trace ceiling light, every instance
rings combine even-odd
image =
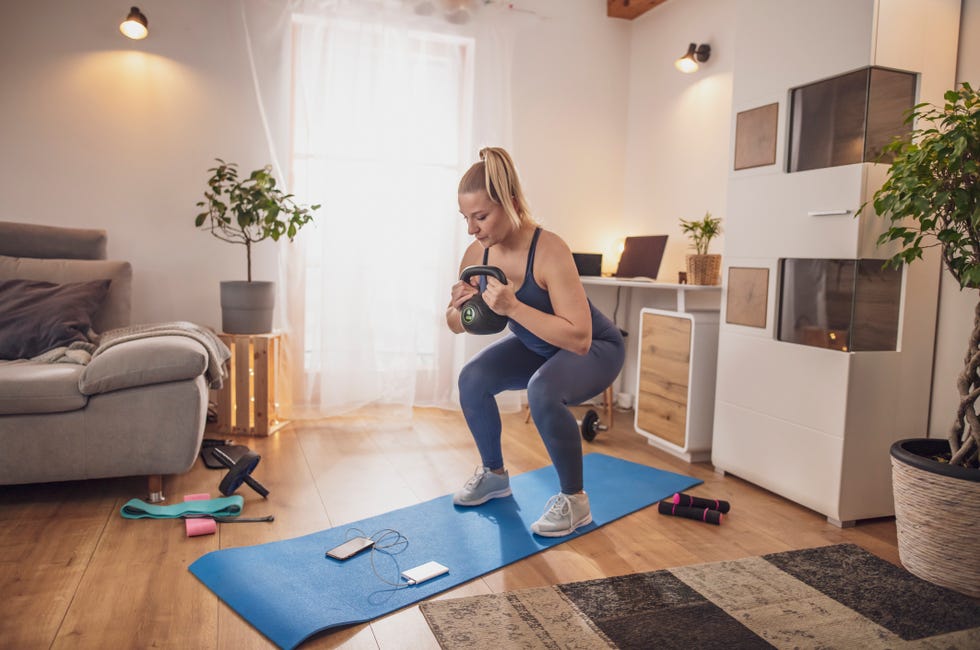
[[[691,42],[685,55],[675,61],[675,67],[682,72],[687,73],[693,73],[699,69],[699,63],[705,62],[709,59],[711,51],[710,45],[706,44],[697,45]]]
[[[122,34],[131,39],[138,40],[145,38],[148,34],[148,21],[145,15],[141,13],[138,7],[132,6],[125,20],[121,23],[119,28]]]

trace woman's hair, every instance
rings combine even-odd
[[[534,223],[529,206],[523,193],[513,160],[505,149],[497,147],[487,147],[480,150],[480,161],[472,165],[462,177],[459,184],[458,193],[462,194],[485,190],[493,202],[502,205],[505,213],[516,228],[527,222]]]

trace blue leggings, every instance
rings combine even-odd
[[[567,405],[580,403],[602,392],[614,381],[621,369],[625,358],[625,343],[617,330],[612,330],[607,338],[594,339],[587,355],[578,355],[562,349],[548,359],[527,348],[516,336],[510,334],[489,346],[473,357],[462,369],[459,379],[460,401],[465,418],[476,443],[483,465],[491,469],[501,469],[504,465],[501,447],[501,421],[495,395],[505,390],[526,389],[531,415],[558,474],[561,490],[564,494],[573,494],[583,490],[582,449],[579,426]]]

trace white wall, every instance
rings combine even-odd
[[[963,370],[963,363],[973,326],[974,314],[980,295],[976,290],[960,290],[959,285],[944,268],[941,285],[933,380],[933,387],[929,431],[929,437],[945,437],[954,420],[959,401],[958,393],[955,386],[956,377]],[[968,82],[975,88],[980,87],[980,0],[963,0],[961,14],[961,25],[956,79],[957,83]]]
[[[126,40],[117,30],[130,5],[102,0],[79,2],[40,0],[28,3],[7,3],[0,26],[0,112],[4,156],[0,160],[0,219],[107,229],[110,257],[128,259],[134,264],[133,322],[185,319],[218,326],[218,281],[245,278],[244,248],[223,243],[194,228],[193,221],[213,158],[219,156],[252,169],[268,162],[242,37],[238,2],[183,0],[150,0],[139,3],[150,24],[151,36],[143,41]],[[257,251],[256,274],[272,279],[275,266],[272,246]]]
[[[246,55],[238,3],[231,0],[145,0],[139,4],[150,20],[151,37],[139,43],[122,38],[116,27],[129,6],[106,0],[8,2],[0,26],[0,219],[107,229],[110,257],[132,260],[135,271],[134,321],[185,319],[218,326],[218,281],[244,278],[244,252],[192,228],[211,161],[216,155],[252,168],[269,162]],[[515,54],[513,114],[514,151],[537,217],[564,236],[574,250],[604,252],[610,263],[616,240],[627,234],[668,233],[672,238],[660,277],[671,278],[682,268],[687,243],[677,228],[677,218],[698,218],[707,210],[723,218],[728,170],[734,0],[671,0],[633,21],[606,18],[603,3],[592,0],[524,0],[518,4],[545,17],[519,37]],[[976,292],[961,292],[946,276],[942,289],[931,423],[931,435],[943,435],[956,401],[951,379],[960,367],[977,297]],[[958,80],[980,83],[980,0],[964,0]],[[711,43],[713,55],[698,74],[682,76],[672,65],[690,41]],[[276,250],[268,241],[256,252],[256,277],[274,278]],[[724,238],[712,245],[712,252],[724,252]]]
[[[629,235],[668,234],[668,245],[657,279],[676,283],[678,271],[685,270],[691,241],[680,230],[679,219],[700,219],[707,210],[724,221],[728,172],[730,165],[730,146],[735,0],[686,0],[665,2],[630,23],[625,158],[625,170],[620,183],[623,200],[622,219],[612,230],[615,241]],[[626,363],[614,390],[635,395],[639,310],[644,306],[674,309],[673,302],[645,292],[592,287],[589,292],[594,303],[628,332]],[[674,66],[675,60],[685,53],[690,42],[707,43],[713,48],[709,59],[695,74],[681,74]],[[607,271],[614,271],[618,253],[614,245],[607,252]],[[724,252],[724,234],[711,242],[710,253]]]
[[[633,21],[630,54],[628,137],[626,152],[626,173],[623,180],[624,204],[624,235],[669,234],[668,246],[658,279],[677,282],[677,272],[683,270],[691,241],[680,231],[679,219],[700,219],[706,211],[724,219],[729,161],[735,9],[734,0],[684,0],[664,3]],[[674,66],[674,61],[685,53],[690,42],[711,44],[711,56],[695,74],[681,74]],[[710,253],[723,253],[724,235],[711,242]]]
[[[575,252],[603,252],[613,249],[617,238],[622,237],[623,191],[626,164],[628,63],[631,21],[605,17],[605,4],[591,0],[525,0],[517,5],[534,10],[543,17],[532,29],[522,33],[516,45],[513,75],[513,150],[535,218],[545,227],[560,234]]]
[[[138,4],[149,20],[150,36],[142,42],[123,38],[117,29],[129,6],[106,0],[40,0],[6,6],[0,31],[0,120],[4,155],[0,161],[0,219],[107,229],[110,257],[129,259],[134,265],[134,322],[184,319],[219,326],[218,281],[245,278],[244,249],[221,242],[192,226],[214,156],[237,162],[247,171],[271,162],[247,59],[240,5],[237,0],[145,0]],[[572,248],[585,251],[612,238],[609,220],[618,220],[622,209],[629,21],[606,19],[604,5],[592,0],[527,0],[518,4],[543,18],[517,36],[514,61],[514,152],[536,213],[547,226],[565,234]],[[255,252],[254,272],[257,279],[275,279],[277,247],[266,241]]]

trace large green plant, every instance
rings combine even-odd
[[[916,125],[909,139],[893,141],[884,151],[895,155],[885,183],[873,196],[874,211],[888,220],[889,227],[878,239],[878,245],[897,243],[901,249],[886,262],[895,267],[921,259],[924,248],[940,246],[944,264],[963,289],[980,289],[980,186],[977,181],[980,174],[980,95],[968,84],[964,82],[959,89],[946,91],[942,108],[926,103],[914,106],[906,120]],[[980,305],[978,301],[964,367],[957,380],[960,402],[948,438],[952,454],[951,463],[977,468],[980,445],[980,417],[976,414],[980,394]]]
[[[698,255],[704,255],[708,253],[710,242],[713,238],[721,233],[721,218],[712,217],[710,212],[706,212],[704,217],[700,220],[690,220],[680,219],[682,231],[689,236]]]
[[[237,165],[216,158],[219,166],[207,170],[213,174],[209,179],[204,201],[198,202],[197,206],[207,209],[196,216],[195,223],[196,227],[208,230],[216,237],[227,242],[244,245],[246,249],[247,281],[252,282],[252,268],[251,259],[252,245],[269,238],[278,241],[283,235],[292,241],[300,228],[312,220],[312,212],[319,209],[320,205],[304,206],[294,203],[292,194],[286,194],[278,188],[270,166],[255,170],[245,179],[239,179]]]

